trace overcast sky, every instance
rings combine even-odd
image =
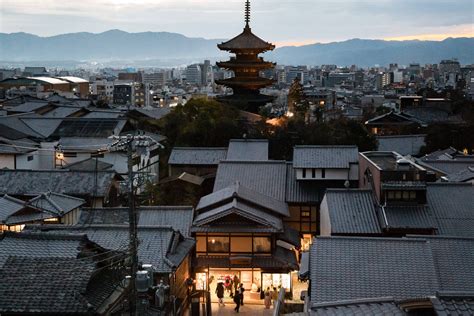
[[[339,41],[354,38],[387,39],[432,39],[439,40],[447,37],[474,36],[474,0],[253,0],[251,25],[254,32],[261,37],[278,45]],[[243,24],[243,14],[244,0],[81,0],[77,1],[65,0],[0,0],[0,32],[8,33],[17,32],[26,32],[44,36],[83,31],[97,33],[112,29],[119,29],[130,32],[157,31],[166,31],[180,33],[187,36],[226,39],[232,37],[241,31]]]

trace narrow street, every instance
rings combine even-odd
[[[244,306],[241,306],[239,314],[234,311],[235,305],[234,303],[228,303],[224,306],[220,306],[216,303],[212,303],[212,316],[239,315],[245,315],[266,316],[270,316],[273,312],[273,308],[265,309],[264,305],[245,304]]]

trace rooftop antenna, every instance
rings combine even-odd
[[[249,28],[250,18],[250,1],[248,0],[246,0],[245,9],[245,16],[246,28]]]

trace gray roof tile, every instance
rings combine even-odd
[[[439,287],[431,248],[425,240],[385,238],[323,237],[316,239],[311,248],[310,260],[311,290],[311,303],[317,303],[366,298],[375,298],[392,296],[396,299],[405,299],[417,297],[422,297],[434,294]]]
[[[138,227],[155,226],[166,226],[171,227],[175,230],[179,231],[183,236],[188,237],[190,236],[190,227],[191,227],[194,215],[194,211],[192,207],[188,206],[150,206],[148,207],[142,206],[137,208],[138,216]],[[127,225],[129,221],[129,208],[96,208],[94,209],[82,209],[78,224],[81,225]]]
[[[395,136],[377,136],[378,146],[378,151],[387,151],[400,153],[402,155],[418,155],[422,147],[426,145],[425,140],[426,135],[399,135]]]
[[[358,150],[357,146],[295,146],[293,154],[293,164],[295,168],[349,168],[351,163],[358,163]]]
[[[17,212],[25,207],[25,202],[7,195],[4,195],[0,200],[0,223],[5,222],[8,218],[10,216]]]
[[[214,192],[230,186],[238,181],[241,185],[265,195],[281,201],[285,201],[286,171],[286,163],[282,161],[262,161],[238,162],[223,161],[219,165],[214,186]]]
[[[256,191],[249,189],[237,182],[228,187],[210,194],[201,198],[197,207],[196,208],[197,211],[211,207],[215,205],[225,203],[225,202],[234,198],[238,198],[257,205],[266,209],[284,216],[289,217],[289,212],[287,204],[283,202],[262,194]]]
[[[291,203],[312,203],[319,204],[323,197],[326,189],[326,185],[321,184],[317,181],[296,181],[296,170],[291,162],[287,164],[286,189],[286,202]]]
[[[173,165],[218,165],[220,161],[225,159],[227,152],[227,148],[209,148],[187,147],[176,147],[173,148],[168,161],[168,164]]]
[[[208,226],[212,222],[226,217],[230,215],[235,214],[246,220],[253,221],[257,227],[257,225],[265,227],[270,230],[275,232],[279,232],[283,231],[283,226],[281,218],[271,214],[244,202],[238,201],[237,199],[233,199],[232,201],[207,211],[196,216],[193,223],[193,230]],[[241,231],[242,226],[238,223],[233,222],[224,224],[220,223],[219,228],[226,225],[233,226],[235,231]]]
[[[331,189],[326,192],[325,197],[327,202],[331,224],[331,230],[333,234],[343,233],[344,234],[381,234],[382,232],[376,214],[376,208],[371,190],[357,190]]]
[[[0,269],[8,258],[10,256],[25,256],[35,258],[40,257],[77,258],[79,254],[80,250],[79,250],[81,243],[85,240],[84,236],[70,236],[62,234],[51,236],[43,234],[31,233],[6,233],[0,241]]]
[[[449,183],[431,183],[427,185],[427,200],[437,222],[439,234],[450,236],[465,236],[474,237],[474,186],[468,183],[463,184]]]
[[[412,206],[408,205],[391,205],[380,208],[381,215],[387,220],[387,224],[383,219],[381,221],[387,229],[436,229],[437,225],[433,213],[429,207],[425,205],[416,205]]]
[[[57,193],[50,192],[44,193],[35,198],[31,199],[27,204],[42,211],[50,213],[61,216],[77,208],[86,203],[86,201],[82,199]]]
[[[378,298],[374,299],[366,299],[342,301],[331,303],[321,303],[312,305],[312,311],[309,315],[313,316],[354,316],[358,315],[371,316],[380,316],[384,315],[399,316],[407,315],[396,303],[393,298]]]
[[[264,161],[268,160],[269,148],[269,140],[245,139],[234,139],[229,141],[229,147],[227,153],[227,160],[234,161]]]
[[[474,292],[440,292],[436,297],[430,298],[433,305],[433,308],[437,316],[461,316],[474,315]]]
[[[58,170],[44,170],[40,171],[24,170],[0,170],[0,191],[10,195],[36,195],[50,191],[75,196],[83,196],[87,195],[94,196],[106,196],[111,186],[116,172],[109,172],[101,171],[97,172]]]
[[[0,285],[0,313],[14,313],[63,314],[88,314],[88,303],[84,295],[86,291],[88,282],[95,268],[95,264],[90,261],[48,256],[48,258],[10,257],[0,270],[0,277],[2,281]]]
[[[194,241],[190,239],[183,239],[178,245],[177,250],[173,253],[169,253],[170,247],[176,232],[170,227],[158,227],[148,226],[148,227],[138,227],[138,257],[140,262],[144,264],[152,264],[156,273],[170,273],[174,267],[179,265],[182,262],[175,262],[170,260],[182,260],[191,251],[194,246]],[[45,235],[65,234],[68,233],[73,236],[80,235],[87,235],[88,239],[94,242],[103,248],[118,251],[125,251],[129,243],[129,233],[128,226],[124,225],[93,225],[84,227],[79,226],[67,227],[44,227],[42,230]]]

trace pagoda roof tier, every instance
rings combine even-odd
[[[231,69],[240,69],[244,68],[257,69],[266,69],[273,68],[276,64],[271,62],[259,61],[261,62],[256,61],[254,62],[244,61],[230,60],[228,61],[222,62],[218,62],[216,63],[218,67],[222,68]]]
[[[219,80],[214,81],[218,84],[226,86],[233,88],[248,89],[258,89],[266,87],[272,85],[275,81],[270,79],[259,77],[234,77],[229,79]]]
[[[242,33],[230,40],[217,45],[220,50],[224,50],[233,52],[238,51],[255,51],[262,52],[272,50],[276,47],[272,44],[267,42],[261,39],[257,36],[252,33],[251,28],[247,25]]]

